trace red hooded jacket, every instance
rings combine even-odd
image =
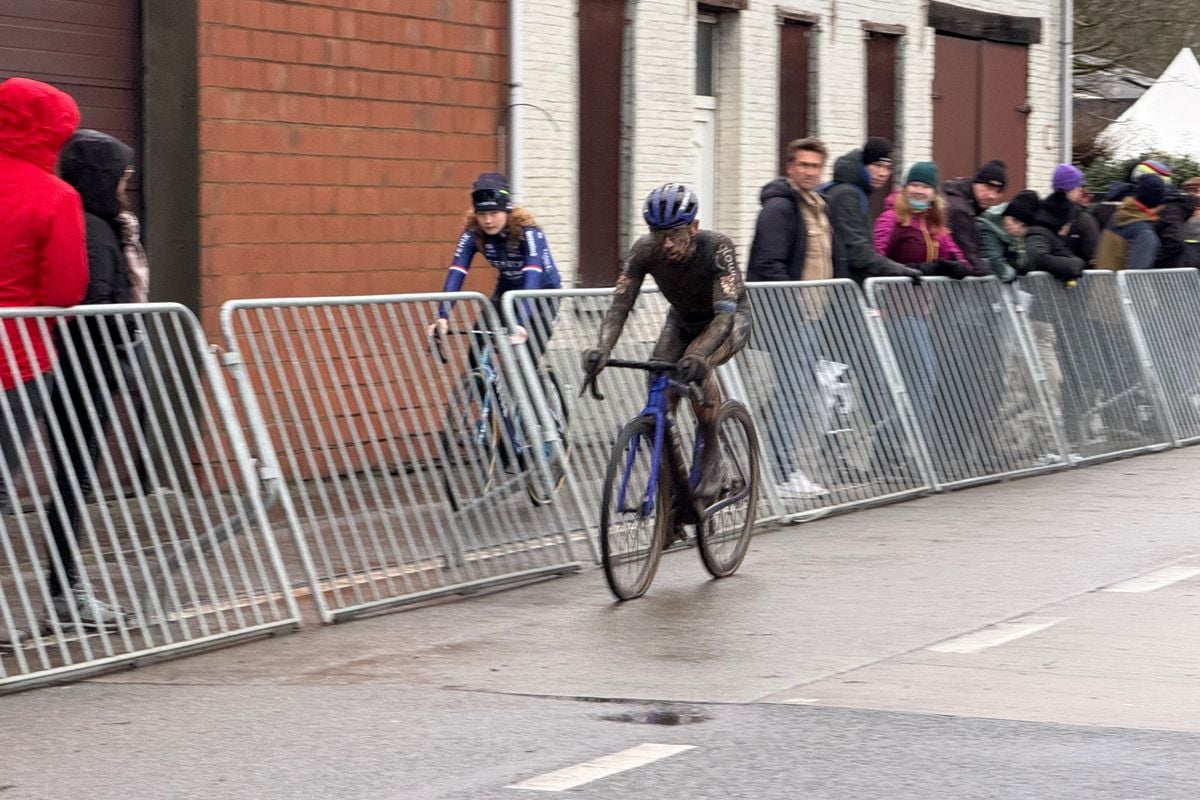
[[[0,284],[0,307],[71,306],[80,302],[89,283],[83,210],[79,193],[52,173],[59,151],[78,126],[81,116],[73,98],[48,84],[24,78],[12,78],[0,84]],[[44,335],[35,320],[5,319],[0,344],[0,388],[7,390],[48,370],[54,365]],[[27,347],[20,328],[26,328],[31,346]],[[11,354],[16,363],[16,375],[9,360]]]

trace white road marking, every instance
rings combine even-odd
[[[815,698],[794,698],[781,701],[782,703],[791,704],[811,704],[819,702],[819,699]]]
[[[1135,578],[1113,584],[1101,590],[1107,592],[1132,593],[1141,593],[1153,591],[1200,574],[1200,568],[1182,565],[1175,565],[1166,567]]]
[[[554,792],[565,791],[609,776],[640,767],[695,748],[691,745],[645,743],[635,747],[586,762],[537,776],[504,788]]]
[[[1031,616],[1011,621],[999,623],[978,631],[948,640],[932,646],[926,649],[934,652],[967,654],[1004,644],[1049,628],[1068,619],[1064,617],[1041,617]]]

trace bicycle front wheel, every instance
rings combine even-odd
[[[629,423],[620,433],[611,452],[604,479],[600,523],[600,537],[603,567],[610,589],[619,600],[629,600],[642,596],[648,589],[655,575],[661,555],[662,545],[670,519],[664,492],[650,493],[650,481],[653,469],[655,421],[653,417],[643,417]]]
[[[570,454],[571,444],[568,434],[570,411],[557,374],[550,366],[544,366],[539,371],[542,390],[550,411],[559,444],[557,450],[548,442],[542,442],[544,457],[549,468],[552,492],[556,495],[565,483],[567,462]],[[533,505],[542,505],[549,502],[552,498],[546,496],[543,477],[530,465],[526,488]]]
[[[738,569],[748,549],[756,516],[759,488],[759,456],[756,429],[745,406],[735,401],[727,401],[719,408],[716,426],[724,475],[720,497],[705,513],[701,525],[697,527],[699,549],[704,566],[713,577],[728,577]]]
[[[495,397],[486,374],[478,369],[465,375],[449,400],[445,426],[442,434],[445,459],[442,471],[442,480],[451,508],[457,512],[471,501],[483,497],[490,489],[494,479],[499,439]]]

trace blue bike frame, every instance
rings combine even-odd
[[[664,443],[668,430],[675,424],[668,414],[668,394],[676,384],[667,374],[658,374],[651,379],[646,406],[637,417],[652,417],[655,422],[650,476],[640,510],[640,517],[651,516],[657,495]],[[641,436],[631,438],[617,499],[617,508],[624,508],[628,485]],[[694,489],[698,482],[699,474],[699,453],[703,443],[701,435],[698,430],[693,451],[693,457],[688,479],[689,489]]]

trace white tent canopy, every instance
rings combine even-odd
[[[1111,148],[1116,159],[1135,158],[1150,150],[1159,150],[1200,160],[1200,63],[1190,48],[1184,48],[1147,91],[1097,138],[1100,143]]]

